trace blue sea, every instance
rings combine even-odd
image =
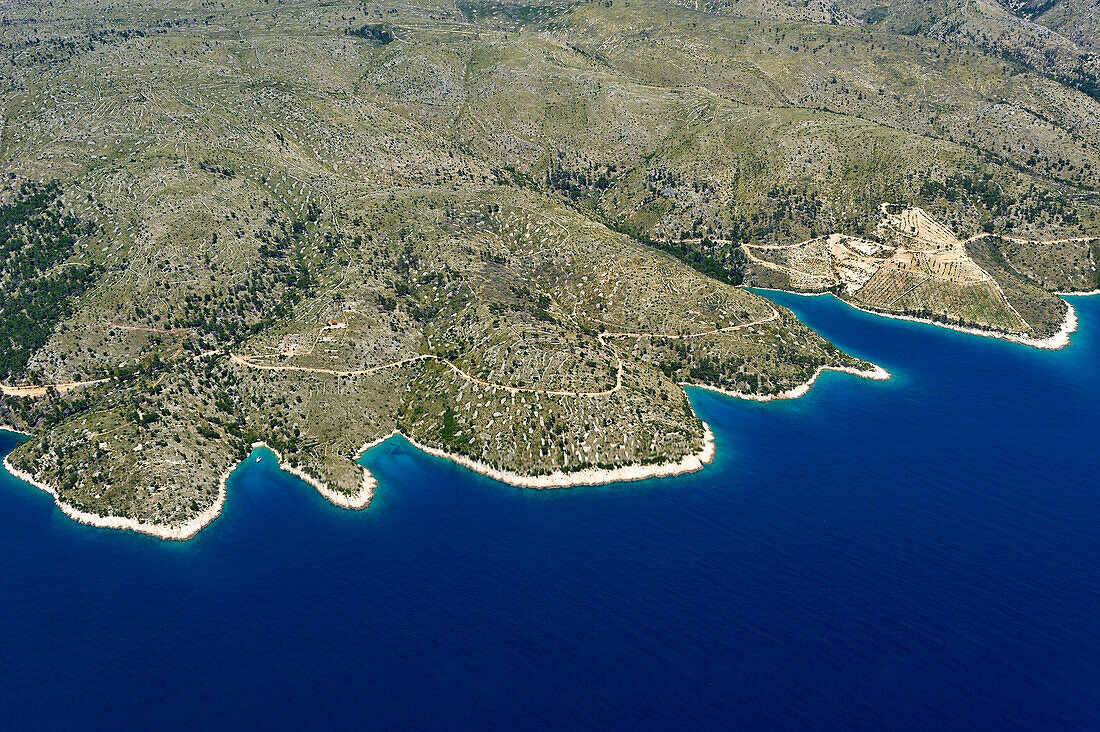
[[[493,728],[1029,728],[1100,727],[1100,298],[1074,300],[1082,321],[1071,348],[1049,352],[859,313],[828,297],[808,298],[767,293],[843,348],[889,368],[895,379],[883,384],[827,372],[805,399],[760,405],[693,390],[692,401],[717,434],[718,460],[696,476],[545,493],[507,488],[392,439],[363,458],[381,484],[371,508],[356,514],[333,508],[306,485],[278,471],[271,454],[246,462],[232,475],[224,514],[193,541],[179,544],[74,524],[55,508],[50,497],[5,474],[0,477],[0,717],[5,727],[363,726],[392,729],[478,726]],[[15,436],[3,433],[0,453],[15,446]]]

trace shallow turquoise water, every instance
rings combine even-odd
[[[754,404],[694,391],[692,401],[717,434],[716,464],[691,477],[564,491],[523,491],[500,485],[392,440],[364,458],[382,484],[370,510],[340,512],[267,459],[247,462],[232,476],[224,515],[190,543],[177,544],[75,525],[56,510],[48,496],[0,474],[0,615],[4,620],[0,701],[8,725],[309,725],[552,727],[655,727],[730,724],[759,727],[1096,726],[1100,721],[1100,472],[1095,417],[1100,406],[1100,299],[1075,299],[1083,323],[1071,349],[1052,353],[858,313],[831,299],[768,294],[847,350],[881,364],[896,376],[884,384],[827,372],[807,397],[790,403]],[[0,435],[0,452],[15,445],[11,436]]]

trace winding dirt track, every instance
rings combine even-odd
[[[613,352],[617,362],[616,384],[612,388],[601,391],[581,391],[547,390],[498,384],[486,381],[473,376],[446,360],[431,354],[423,354],[360,370],[347,371],[301,366],[262,364],[256,363],[248,357],[235,354],[230,356],[232,362],[246,368],[262,370],[320,373],[339,376],[360,376],[422,360],[434,360],[446,366],[461,378],[473,384],[514,394],[525,393],[553,396],[586,397],[599,397],[611,395],[622,389],[624,365],[620,356]],[[636,338],[647,337],[670,338],[695,338],[740,330],[773,321],[780,317],[779,311],[772,306],[772,313],[767,317],[755,321],[693,334],[613,332],[606,332],[598,334],[598,339],[605,347],[607,338]]]
[[[593,397],[611,395],[622,388],[623,362],[615,353],[618,364],[616,384],[612,389],[596,392],[542,390],[491,383],[472,376],[446,360],[430,354],[415,356],[361,370],[347,371],[287,365],[272,365],[255,363],[252,357],[230,354],[231,361],[243,367],[261,370],[294,371],[342,376],[360,376],[422,360],[437,360],[468,382],[513,393],[528,393],[558,396]],[[775,320],[780,313],[773,307],[771,316],[756,321],[694,334],[607,332],[598,334],[599,341],[605,345],[608,338],[633,338],[652,337],[675,338],[696,338],[744,329]],[[46,395],[52,389],[61,393],[106,382],[110,379],[91,380],[41,385],[9,386],[0,384],[0,392],[6,396],[38,398]],[[790,274],[803,274],[795,270],[760,259],[752,254],[752,249],[769,250],[794,249],[827,237],[817,237],[804,242],[785,245],[759,245],[742,247],[748,258],[761,265]],[[112,322],[108,326],[126,330],[141,331],[176,336],[180,340],[170,360],[178,357],[189,334],[183,331],[124,325]],[[1049,240],[1031,240],[1003,235],[1002,238],[1019,243],[1054,244],[1098,241],[1100,237],[1077,237]],[[980,233],[963,241],[964,244],[993,236],[987,233]],[[196,355],[196,359],[211,355],[219,351],[209,351]],[[702,239],[687,239],[675,240],[681,242],[698,242]],[[717,243],[736,243],[731,240],[713,239]],[[1025,320],[1016,313],[1017,317],[1030,329]],[[1015,308],[1004,298],[1009,307],[1015,312]],[[996,281],[991,279],[995,287],[1000,291]]]
[[[808,279],[816,279],[831,283],[831,279],[821,274],[807,274],[793,268],[773,263],[758,257],[753,253],[753,249],[764,249],[764,247],[759,247],[744,245],[742,247],[743,252],[749,260],[766,268],[781,272],[789,276],[804,277]],[[796,248],[811,242],[805,242],[801,244],[778,247],[770,247],[771,250]]]
[[[423,360],[434,360],[446,366],[466,381],[489,388],[505,390],[511,393],[530,393],[563,396],[605,396],[621,389],[623,365],[619,359],[616,386],[608,390],[597,392],[563,391],[542,390],[496,384],[479,379],[467,373],[448,361],[432,354],[423,354],[360,370],[342,370],[286,365],[256,364],[249,357],[232,354],[230,357],[232,362],[246,368],[276,371],[292,371],[310,373],[319,373],[338,376],[361,376]]]
[[[599,391],[548,390],[492,383],[473,376],[446,360],[432,354],[422,354],[359,370],[343,370],[287,365],[257,364],[252,357],[229,353],[232,362],[242,367],[259,370],[313,373],[351,377],[362,376],[420,361],[433,360],[446,366],[461,378],[473,384],[514,394],[526,393],[553,396],[584,397],[599,397],[611,395],[622,389],[623,383],[624,364],[620,356],[613,351],[617,362],[616,382],[613,388]],[[745,329],[776,320],[780,317],[779,311],[773,306],[770,316],[749,322],[692,334],[640,332],[603,332],[598,335],[598,339],[605,347],[609,338],[638,338],[647,337],[681,339],[697,338]],[[52,389],[61,393],[106,382],[110,379],[93,380],[45,385],[12,386],[0,385],[0,392],[8,396],[37,398],[45,396]],[[110,327],[174,335],[181,339],[173,358],[182,353],[183,343],[188,336],[185,332],[109,323]],[[218,351],[206,351],[195,358],[211,355]]]
[[[621,390],[624,365],[616,352],[617,368],[616,385],[611,389],[595,392],[555,390],[544,390],[491,383],[474,377],[448,361],[431,354],[423,354],[360,370],[345,371],[301,366],[258,364],[252,357],[230,354],[231,361],[245,368],[278,371],[292,371],[343,376],[361,376],[423,360],[435,360],[447,366],[457,375],[470,383],[515,394],[521,393],[542,394],[552,396],[597,397],[609,395]],[[597,337],[604,346],[608,338],[632,338],[653,337],[686,339],[701,337],[740,330],[776,320],[780,314],[773,306],[771,315],[760,320],[694,334],[613,332],[602,332]],[[36,398],[44,396],[52,389],[61,393],[106,382],[110,379],[93,380],[42,385],[10,386],[0,384],[0,392],[7,396]],[[771,250],[794,249],[825,237],[819,237],[804,242],[786,245],[767,245],[745,246],[744,250],[748,258],[761,265],[790,274],[803,274],[791,269],[760,259],[752,255],[752,249]],[[179,357],[188,336],[187,332],[139,326],[124,325],[111,322],[109,326],[127,330],[142,331],[177,336],[180,340],[171,358]],[[1022,243],[1054,244],[1098,241],[1099,237],[1078,237],[1050,240],[1030,240],[1003,235],[1004,239]],[[994,236],[987,233],[980,233],[962,242],[967,243]],[[218,351],[208,351],[195,358],[211,355]],[[1017,317],[1029,328],[1025,320],[1016,313]],[[687,242],[700,240],[684,239],[676,241]],[[1006,297],[1005,302],[1015,312]],[[994,279],[994,286],[1001,290]],[[728,241],[715,239],[718,243]]]
[[[100,379],[41,385],[7,386],[0,383],[0,392],[6,396],[19,397],[40,398],[47,395],[51,389],[59,393],[64,393],[79,388],[91,386],[109,381],[110,379],[105,378]],[[107,326],[124,330],[147,332],[168,335],[173,335],[179,338],[179,342],[175,351],[168,360],[176,359],[182,352],[184,343],[189,336],[185,331],[169,330],[140,326],[132,326],[109,322]]]
[[[183,350],[183,345],[189,336],[185,331],[161,329],[149,327],[124,325],[112,322],[108,326],[124,330],[146,332],[159,334],[176,336],[179,340],[176,350],[170,358],[173,359],[179,356]]]
[[[108,378],[88,381],[70,382],[45,385],[12,386],[0,385],[0,392],[7,396],[38,398],[46,396],[51,389],[59,393],[64,393],[79,388],[107,382]]]

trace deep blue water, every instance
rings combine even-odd
[[[1100,398],[1100,298],[1075,300],[1083,323],[1071,349],[1052,353],[857,313],[834,300],[769,294],[840,345],[893,371],[895,380],[881,384],[830,373],[801,401],[760,405],[694,391],[693,402],[718,435],[718,461],[698,475],[646,483],[552,492],[521,491],[497,484],[393,440],[364,458],[382,483],[372,507],[362,513],[343,513],[266,460],[248,462],[232,476],[225,514],[190,543],[176,544],[73,524],[55,509],[49,496],[0,474],[0,716],[5,726],[361,725],[389,728],[481,725],[505,728],[723,726],[768,727],[1029,727],[1100,726],[1100,459],[1096,449]],[[12,449],[13,436],[0,433],[0,453]]]

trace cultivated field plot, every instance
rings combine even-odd
[[[1026,287],[1021,283],[1032,280],[1052,291],[1068,283],[1082,288],[1095,281],[1095,268],[1088,241],[1051,242],[1045,243],[978,235],[965,242],[923,210],[883,204],[881,220],[869,239],[835,234],[801,244],[780,246],[745,245],[746,256],[755,268],[782,273],[789,289],[808,291],[832,290],[857,305],[878,311],[908,315],[1034,337],[1047,337],[1059,328],[1065,308],[1055,298],[1034,287]],[[970,253],[976,245],[986,246],[997,241],[1001,265],[987,271]],[[1045,246],[1061,254],[1060,258],[1032,269],[1011,266],[1011,256],[1034,263],[1036,251]],[[1026,310],[1042,311],[1033,324],[1022,313]],[[1017,298],[1014,302],[1006,292],[1006,288]]]

